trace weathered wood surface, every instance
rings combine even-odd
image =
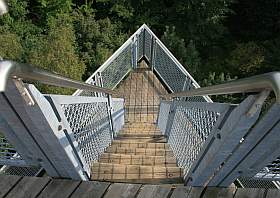
[[[213,198],[220,197],[227,198],[253,198],[257,197],[266,198],[275,198],[280,197],[280,190],[276,189],[240,188],[225,188],[209,187],[207,188],[178,185],[165,184],[157,185],[117,183],[113,183],[93,181],[80,181],[57,179],[53,179],[46,177],[22,177],[6,175],[0,175],[0,197],[7,197],[11,198],[26,197],[30,198],[34,197],[65,198],[63,197],[80,198],[87,198],[91,197],[98,198],[104,197],[105,198],[116,198],[120,197],[125,198],[168,198],[166,197],[175,198]]]
[[[152,71],[144,70],[137,70],[131,73],[118,87],[118,91],[124,94],[126,113],[126,122],[122,129],[118,132],[117,136],[103,154],[99,158],[98,162],[93,162],[91,168],[91,179],[101,181],[128,183],[155,184],[166,184],[183,183],[183,169],[178,167],[173,153],[170,147],[166,142],[166,136],[163,135],[155,123],[159,108],[159,95],[165,91]],[[153,187],[151,192],[155,192],[159,189]],[[142,193],[141,196],[147,196]],[[154,196],[150,193],[149,196]],[[149,189],[147,186],[145,189]]]
[[[50,179],[46,177],[42,178],[36,177],[25,177],[21,179],[17,184],[10,192],[7,196],[9,198],[17,197],[19,198],[23,198],[30,197],[28,198],[35,197],[41,192],[41,191],[50,181]]]
[[[108,190],[104,197],[105,198],[115,198],[122,197],[131,198],[135,197],[137,193],[141,186],[140,184],[127,184],[119,183],[115,183],[111,185]]]
[[[167,198],[171,190],[171,185],[162,186],[158,185],[144,185],[139,193],[137,197],[140,198]]]

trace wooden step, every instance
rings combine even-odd
[[[176,164],[176,160],[174,157],[164,156],[155,156],[135,155],[119,154],[107,153],[103,153],[100,158],[99,161],[101,163],[110,163],[128,165],[135,165],[154,166],[159,166],[174,167],[178,166]]]
[[[112,148],[114,146],[130,148],[151,148],[164,149],[168,149],[170,148],[168,144],[166,143],[153,143],[133,142],[127,141],[113,140],[112,144]]]
[[[137,136],[135,137],[139,136],[137,137],[144,136],[159,136],[163,135],[159,132],[120,132],[119,131],[118,136]]]
[[[161,133],[161,132],[160,130],[150,129],[138,128],[134,128],[136,129],[122,129],[118,132],[122,133],[120,132],[133,133]]]
[[[130,134],[132,133],[126,133],[128,134],[124,133],[117,134],[118,137],[129,137],[140,138],[144,137],[149,138],[161,138],[165,137],[165,136],[161,134],[157,135],[158,134],[152,135],[148,134],[134,133]]]
[[[149,123],[135,122],[126,122],[124,128],[129,127],[140,127],[153,128],[157,128],[157,126],[153,123]]]
[[[134,148],[116,147],[108,147],[106,151],[106,153],[111,153],[128,154],[140,155],[157,156],[168,156],[173,157],[173,153],[172,150],[166,149],[154,149],[138,148]]]
[[[123,129],[119,131],[118,134],[129,134],[134,135],[134,133],[137,137],[137,134],[146,135],[162,135],[161,131],[159,130],[148,130],[142,129],[144,130],[138,129]]]
[[[141,137],[125,136],[118,136],[114,139],[116,140],[125,141],[132,141],[141,143],[145,142],[150,143],[166,143],[167,141],[166,137],[164,136],[150,137],[152,136],[145,137]]]
[[[100,180],[107,181],[124,182],[133,181],[136,183],[141,183],[142,181],[140,180],[144,180],[151,179],[151,180],[158,179],[175,179],[181,182],[182,182],[183,173],[183,169],[176,167],[151,166],[129,165],[125,165],[106,163],[93,163],[92,167],[91,168],[91,174],[92,172],[91,179],[94,180]]]
[[[157,127],[155,126],[148,126],[150,125],[146,126],[142,126],[138,125],[139,126],[135,126],[131,125],[133,126],[124,126],[122,130],[135,131],[141,130],[146,131],[159,131],[161,130]],[[151,124],[149,123],[144,123],[142,122],[143,125],[147,124]]]

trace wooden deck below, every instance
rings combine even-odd
[[[207,188],[193,187],[188,187],[181,185],[150,185],[119,183],[115,183],[91,181],[87,182],[83,181],[78,181],[58,179],[51,179],[47,177],[24,177],[0,175],[0,197],[15,198],[31,198],[35,197],[64,198],[73,197],[84,198],[88,198],[92,197],[97,198],[116,198],[120,197],[125,198],[181,198],[213,198],[217,197],[230,198],[254,198],[273,198],[280,197],[280,190],[274,189],[251,189],[219,188],[211,187]]]

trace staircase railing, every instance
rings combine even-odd
[[[138,67],[138,62],[142,60],[146,60],[151,69],[155,72],[170,92],[177,92],[199,88],[200,86],[180,63],[150,29],[147,25],[143,24],[115,53],[86,80],[87,83],[100,86],[111,89],[114,89],[125,76],[133,69]],[[196,97],[192,97],[191,100],[198,101],[205,101],[212,102],[210,98],[206,96],[200,96]],[[73,95],[92,95],[97,94],[87,91],[77,90]]]
[[[240,177],[260,178],[274,180],[279,179],[279,138],[277,137],[279,129],[279,73],[273,73],[232,82],[222,85],[200,88],[198,84],[172,54],[144,23],[85,83],[72,80],[31,66],[8,61],[0,61],[0,130],[10,144],[5,144],[0,162],[11,165],[43,167],[50,176],[87,180],[90,175],[90,163],[95,161],[98,157],[111,142],[114,136],[122,126],[124,122],[124,100],[111,98],[111,94],[119,94],[112,90],[117,87],[120,81],[133,69],[137,68],[140,61],[144,60],[170,93],[166,98],[174,98],[173,101],[161,101],[158,123],[161,130],[166,136],[176,156],[179,165],[185,168],[186,185],[201,186],[207,185],[214,186],[227,186]],[[78,89],[72,96],[46,95],[41,94],[33,85],[22,83],[21,79],[37,81],[52,85]],[[242,93],[258,92],[258,95],[250,95],[238,105],[215,103],[207,96],[214,94]],[[261,108],[271,89],[276,94],[276,101],[267,112],[261,112]]]
[[[137,47],[138,51],[138,58],[143,58],[148,61],[150,67],[156,74],[168,89],[172,93],[177,92],[199,88],[199,85],[185,68],[180,63],[167,48],[153,32],[144,24],[140,29],[139,27],[138,43]],[[200,96],[196,97],[188,98],[193,101],[202,101],[213,102],[208,96]]]
[[[198,186],[228,186],[238,178],[242,177],[260,179],[279,180],[280,168],[279,170],[280,142],[279,136],[280,126],[280,72],[270,73],[234,81],[223,84],[195,89],[183,92],[173,93],[163,96],[171,98],[240,93],[257,93],[259,94],[249,96],[243,101],[237,105],[217,103],[195,102],[172,100],[174,101],[161,101],[158,124],[162,132],[168,136],[168,141],[177,158],[179,165],[185,168],[185,181],[187,185]],[[271,90],[275,93],[276,101],[260,116],[263,105]],[[167,119],[165,114],[169,114]]]
[[[15,154],[21,157],[16,159],[12,156],[8,159],[3,159],[3,164],[9,165],[16,164],[19,166],[43,166],[51,176],[76,178],[81,177],[85,179],[83,172],[88,176],[90,172],[89,165],[90,160],[94,161],[101,151],[97,147],[98,143],[92,143],[92,149],[96,152],[89,157],[86,152],[87,146],[82,143],[87,140],[80,141],[79,133],[83,134],[90,133],[84,126],[89,127],[91,123],[77,123],[90,115],[97,114],[97,109],[103,105],[108,107],[108,117],[106,126],[110,126],[111,133],[116,133],[121,127],[123,123],[124,101],[120,99],[117,100],[107,96],[109,94],[119,94],[111,90],[116,87],[123,78],[133,69],[138,68],[138,62],[145,58],[152,70],[159,76],[170,92],[187,90],[199,87],[199,85],[145,24],[143,24],[85,83],[74,80],[24,64],[17,63],[12,61],[1,61],[0,71],[1,111],[1,131],[11,144],[15,146]],[[41,82],[46,84],[78,89],[73,95],[71,100],[67,97],[59,95],[61,104],[53,99],[54,95],[42,95],[34,86],[22,84],[21,79]],[[64,142],[57,135],[58,131],[65,131],[60,128],[66,128],[66,132],[61,133],[68,142],[71,152],[67,153],[66,149],[61,148]],[[69,166],[67,169],[72,173],[64,173],[65,167],[60,167],[58,161],[63,155],[67,155]],[[49,157],[48,151],[54,151],[51,147],[55,148],[55,146],[60,147],[62,152],[54,158]],[[49,145],[44,138],[59,139],[56,145]],[[89,98],[75,98],[74,96],[95,96],[82,105],[80,104]],[[43,131],[52,131],[51,136],[42,138]],[[6,146],[4,150],[5,152],[2,156],[9,156],[11,150]],[[180,89],[176,88],[179,85],[173,83],[177,74],[176,80],[184,85]],[[199,100],[210,101],[209,97],[198,97]],[[102,150],[107,146],[106,142],[99,148]],[[38,131],[38,126],[44,126],[46,127]],[[103,110],[102,116],[106,117],[106,112]],[[169,73],[174,75],[170,78],[167,77]],[[80,129],[73,127],[80,124]],[[63,104],[70,101],[74,104]],[[107,135],[105,139],[108,140],[108,133],[102,133]],[[83,111],[91,109],[90,113]],[[75,114],[85,114],[80,117]],[[75,162],[80,165],[74,167]],[[43,124],[38,118],[45,121]],[[27,137],[21,140],[19,137]],[[41,148],[41,144],[47,146]],[[13,80],[7,79],[12,76]],[[18,124],[14,125],[15,119]],[[102,124],[94,122],[95,125]],[[62,102],[62,97],[66,100]],[[28,144],[34,144],[33,147]],[[30,114],[29,117],[24,115]],[[61,122],[64,123],[61,127]],[[52,128],[57,125],[58,127]]]
[[[1,142],[1,152],[0,161],[1,165],[43,167],[50,176],[67,178],[88,180],[90,176],[90,167],[92,162],[96,161],[99,157],[111,143],[114,136],[120,129],[124,123],[124,100],[120,98],[112,98],[109,94],[118,94],[110,89],[104,88],[73,80],[26,64],[22,64],[10,61],[0,61],[0,83],[1,87],[0,102],[0,130],[4,135]],[[23,84],[22,79],[40,82],[46,84],[77,89],[81,89],[92,92],[101,92],[103,97],[68,96],[52,95],[43,95],[37,90],[35,86],[28,84]]]

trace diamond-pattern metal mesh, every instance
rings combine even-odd
[[[41,172],[42,168],[40,167],[22,167],[12,166],[8,166],[4,168],[3,172],[0,173],[2,174],[9,175],[26,176],[36,176]]]
[[[151,60],[151,51],[152,39],[152,35],[147,31],[145,31],[145,49],[144,53],[146,54],[144,54],[149,61]]]
[[[189,171],[193,163],[196,159],[203,146],[213,127],[216,123],[220,114],[217,112],[207,110],[197,107],[196,108],[188,106],[188,103],[180,103],[178,104],[172,104],[170,111],[175,111],[174,119],[173,123],[166,123],[168,124],[172,124],[171,130],[167,132],[169,137],[168,141],[173,151],[178,162],[178,166],[185,168],[185,174]],[[165,111],[160,113],[166,113]]]
[[[87,83],[92,85],[99,86],[100,86],[100,80],[98,76],[96,75],[94,76],[90,79],[89,79]],[[99,95],[97,94],[100,94],[96,92],[92,92],[87,90],[83,90],[82,92],[77,95],[84,96],[91,96],[98,97]]]
[[[132,68],[132,55],[131,51],[132,47],[132,43],[129,44],[129,45],[122,50],[120,54],[109,63],[105,68],[101,69],[98,72],[102,75],[98,77],[98,73],[87,80],[87,83],[98,86],[110,89],[114,89],[118,84]],[[95,96],[95,97],[104,95],[101,93],[99,93],[87,91],[82,91],[77,95],[84,96]]]
[[[102,73],[103,87],[110,89],[112,89],[116,86],[132,67],[132,66],[131,45],[129,45],[108,65]]]
[[[184,73],[179,69],[177,65],[163,49],[156,43],[155,47],[154,68],[160,76],[165,82],[168,85],[172,92],[178,92],[183,90],[186,77]]]
[[[0,134],[0,164],[5,165],[5,164],[9,164],[9,161],[18,162],[23,160],[20,156],[16,151],[15,149],[1,133]]]
[[[144,43],[143,39],[144,35],[144,30],[142,30],[140,34],[138,36],[138,40],[137,44],[138,42],[137,49],[137,53],[138,51],[137,57],[139,61],[143,56],[143,47],[144,49],[143,43],[144,45],[143,41]]]
[[[258,173],[254,176],[254,178],[261,179],[271,179],[280,180],[280,159],[279,157],[271,163],[265,167]]]
[[[109,118],[107,104],[106,102],[98,102],[94,103],[89,103],[67,104],[68,105],[62,104],[62,108],[71,128],[74,133],[74,136],[78,144],[83,156],[88,164],[98,160],[98,158],[110,144],[112,139],[112,133],[109,121]]]
[[[241,185],[245,188],[264,188],[268,189],[273,188],[277,188],[277,186],[273,181],[269,181],[256,179],[250,178],[252,179],[248,178],[238,178],[240,184],[241,182]]]

